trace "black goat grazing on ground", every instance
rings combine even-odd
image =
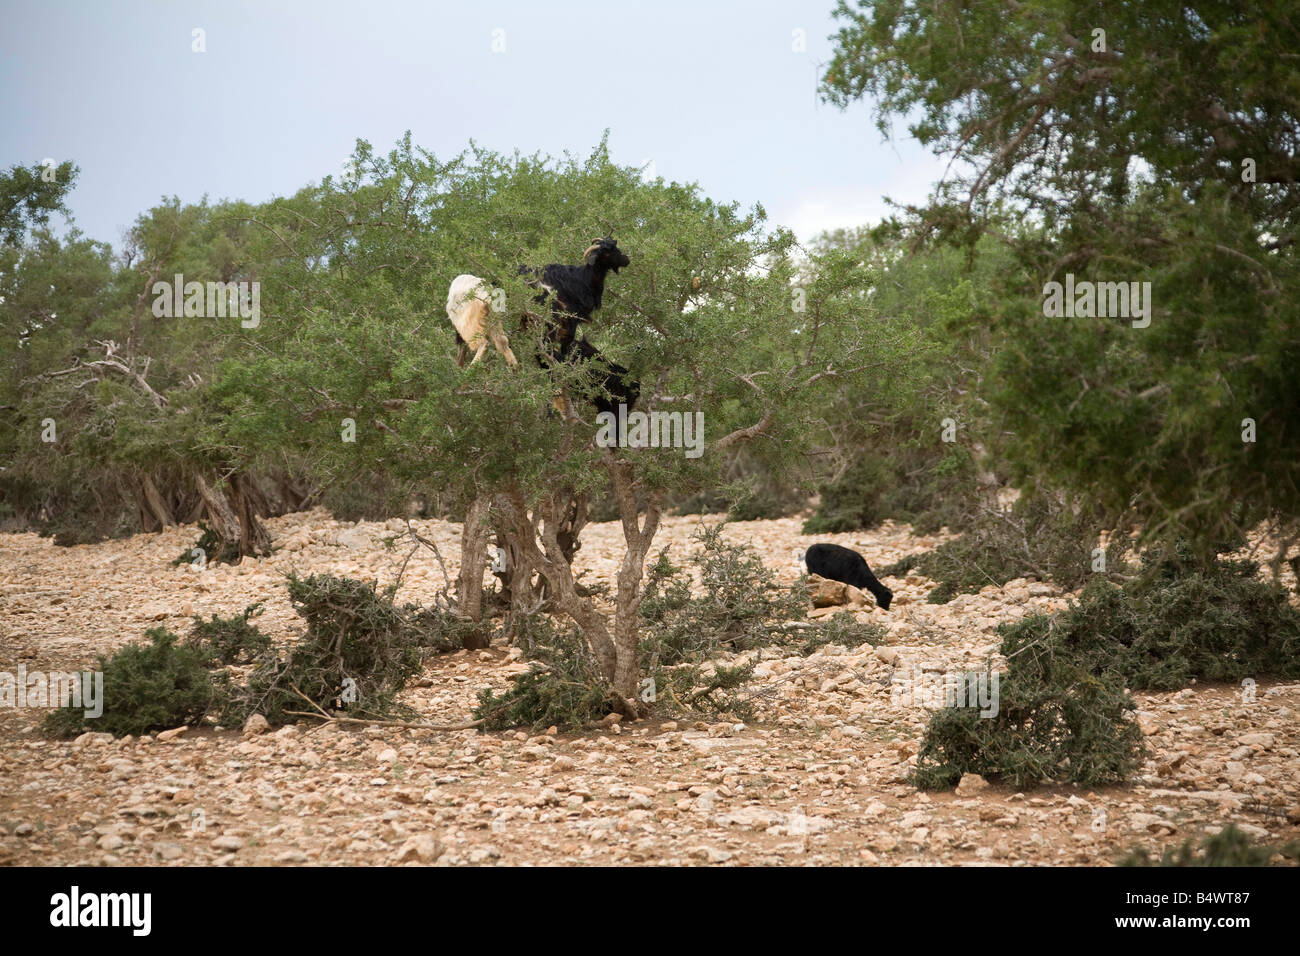
[[[631,262],[628,256],[621,251],[612,236],[593,241],[586,251],[582,265],[549,264],[539,270],[523,266],[519,274],[529,276],[529,284],[541,290],[535,301],[542,305],[550,304],[550,320],[547,328],[545,354],[537,357],[543,368],[558,362],[598,360],[597,364],[605,366],[604,375],[593,369],[594,403],[599,410],[616,412],[620,403],[631,407],[639,396],[639,385],[626,368],[605,358],[596,347],[577,335],[579,323],[591,321],[593,312],[601,306],[606,276],[609,271],[617,272]]]
[[[893,596],[893,592],[878,581],[861,555],[851,549],[828,543],[818,543],[809,547],[805,554],[806,567],[810,573],[851,585],[870,592],[876,599],[878,606],[883,610],[888,610]]]

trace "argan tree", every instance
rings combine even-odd
[[[195,314],[158,309],[179,274],[183,283],[257,281],[261,251],[249,243],[248,207],[239,203],[184,205],[171,198],[139,217],[118,252],[73,231],[60,239],[45,225],[0,248],[0,335],[11,345],[0,368],[0,404],[10,410],[0,425],[0,449],[7,464],[0,472],[0,513],[55,532],[58,543],[74,543],[137,530],[149,531],[204,519],[218,538],[209,557],[267,553],[270,541],[260,518],[300,505],[304,497],[285,468],[249,473],[213,427],[221,422],[206,405],[214,368],[240,340],[240,318],[208,314],[206,305]],[[47,193],[36,192],[28,202],[15,204],[14,214],[50,205]],[[34,191],[41,176],[31,172],[20,179]],[[71,175],[70,163],[55,173]],[[8,195],[12,181],[0,187]]]
[[[726,457],[741,446],[773,469],[795,469],[808,452],[826,404],[839,389],[904,379],[908,337],[874,320],[867,292],[872,277],[866,266],[842,255],[828,268],[808,268],[788,231],[766,231],[761,207],[748,212],[707,199],[694,185],[643,180],[638,171],[611,163],[603,142],[587,159],[500,155],[478,149],[444,162],[413,146],[408,138],[385,157],[360,143],[347,174],[255,210],[250,219],[266,241],[261,327],[244,332],[246,351],[222,365],[214,392],[224,446],[254,469],[292,458],[326,481],[343,485],[371,472],[388,476],[392,508],[412,489],[424,489],[467,517],[463,560],[469,576],[482,578],[481,527],[494,530],[509,559],[516,613],[542,592],[550,611],[577,623],[620,709],[638,711],[637,622],[645,564],[668,497],[717,486]],[[635,412],[669,413],[703,431],[691,448],[681,430],[669,434],[670,447],[642,447],[634,418],[623,443],[602,442],[591,395],[591,365],[540,364],[546,316],[517,267],[578,261],[593,237],[613,234],[632,263],[607,280],[604,305],[582,331],[604,355],[630,369],[641,385]],[[498,317],[521,364],[512,370],[492,349],[478,364],[458,368],[454,335],[444,309],[448,283],[468,271],[500,288]],[[626,544],[609,607],[576,583],[570,561],[586,503],[595,493],[610,497]],[[556,413],[555,396],[566,396],[572,415]]]
[[[1293,4],[1124,0],[990,2],[871,0],[837,5],[836,51],[823,76],[824,97],[843,108],[867,99],[883,133],[901,120],[916,139],[953,161],[927,206],[908,210],[914,239],[946,238],[971,247],[979,237],[997,237],[1015,251],[1020,268],[1006,271],[990,321],[1001,341],[986,397],[992,402],[1018,482],[1067,486],[1116,514],[1130,508],[1149,540],[1184,540],[1195,563],[1210,564],[1217,547],[1265,519],[1284,532],[1281,560],[1294,540],[1300,497],[1300,408],[1293,383],[1300,358],[1300,290],[1296,238],[1300,201],[1300,74],[1294,61],[1300,23]],[[1149,283],[1149,316],[1117,315],[1086,308],[1060,316],[1044,305],[1049,282]]]

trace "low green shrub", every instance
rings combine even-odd
[[[1291,679],[1300,676],[1300,611],[1290,604],[1284,588],[1259,578],[1257,564],[1243,561],[1223,561],[1208,569],[1194,569],[1147,557],[1145,571],[1120,588],[1101,579],[1090,582],[1076,601],[1058,615],[1034,615],[1006,629],[1003,653],[1041,653],[1043,648],[1072,655],[1089,674],[1110,675],[1134,690],[1177,690],[1197,681],[1231,681],[1268,676]]]
[[[1103,524],[1099,516],[1086,510],[1077,511],[1050,495],[1023,496],[1009,509],[982,510],[962,535],[929,552],[911,556],[880,571],[884,575],[905,574],[913,568],[939,584],[927,597],[928,603],[946,603],[960,593],[975,593],[989,584],[1000,586],[1015,578],[1032,577],[1053,581],[1068,591],[1079,587],[1093,576],[1093,551]],[[1107,546],[1106,572],[1117,572],[1123,569],[1124,539],[1115,535]]]
[[[682,714],[692,714],[713,717],[727,717],[743,721],[753,719],[755,708],[747,692],[754,673],[754,663],[742,663],[731,665],[716,661],[701,663],[689,663],[670,668],[651,667],[650,685],[660,709]]]
[[[724,524],[710,526],[702,526],[693,539],[700,545],[688,559],[698,577],[697,597],[692,595],[691,579],[685,568],[673,565],[665,548],[649,568],[640,614],[645,632],[643,644],[648,644],[662,666],[712,657],[724,649],[743,650],[772,643],[782,637],[781,623],[804,618],[807,604],[801,585],[791,589],[781,585],[752,546],[727,542],[722,536]]]
[[[1197,681],[1234,681],[1272,676],[1290,679],[1300,676],[1300,613],[1289,602],[1284,589],[1260,579],[1255,563],[1224,560],[1204,570],[1177,557],[1147,556],[1143,571],[1120,588],[1100,578],[1087,584],[1076,603],[1056,615],[1037,614],[998,628],[1009,670],[1001,682],[999,712],[993,719],[981,718],[975,708],[946,708],[932,717],[918,761],[915,783],[923,788],[949,787],[967,772],[1005,779],[1020,787],[1056,780],[1092,785],[1123,781],[1137,767],[1141,750],[1139,729],[1124,714],[1133,707],[1126,689],[1177,690]]]
[[[265,654],[247,682],[234,690],[222,715],[223,724],[237,725],[253,713],[261,713],[272,725],[296,721],[301,713],[313,710],[303,694],[320,707],[334,707],[370,717],[415,717],[409,708],[397,706],[396,696],[420,668],[426,652],[444,652],[461,648],[466,634],[477,634],[482,625],[460,621],[444,610],[395,605],[392,587],[380,592],[374,584],[320,573],[303,579],[291,573],[287,586],[292,605],[306,623],[306,632],[285,656]]]
[[[263,606],[260,601],[246,607],[241,614],[226,619],[214,614],[206,621],[196,616],[186,643],[222,665],[252,662],[272,649],[272,640],[249,620],[262,612]]]
[[[376,718],[417,716],[396,703],[396,696],[419,669],[426,655],[482,645],[488,625],[465,621],[444,610],[394,604],[392,588],[380,592],[374,584],[327,575],[289,576],[289,599],[306,624],[306,633],[283,653],[250,620],[262,610],[258,602],[234,617],[195,618],[190,634],[183,642],[163,628],[149,630],[150,645],[131,645],[99,663],[104,673],[104,714],[98,718],[84,718],[82,709],[62,708],[49,716],[44,727],[52,734],[68,735],[87,730],[101,730],[123,736],[194,723],[212,712],[227,726],[238,726],[256,712],[273,724],[291,723],[315,704]],[[241,662],[254,665],[246,680],[235,682],[223,667]]]
[[[1143,754],[1141,729],[1128,717],[1134,706],[1131,698],[1116,681],[1089,674],[1063,654],[1018,657],[998,682],[997,714],[986,718],[976,706],[946,707],[931,716],[912,779],[919,789],[950,789],[968,772],[1024,789],[1049,782],[1072,782],[1087,787],[1123,782],[1140,766]],[[967,701],[975,692],[975,676],[966,677]]]
[[[535,660],[529,670],[513,679],[510,687],[500,695],[489,689],[480,691],[474,717],[485,721],[484,729],[495,730],[524,726],[543,729],[553,725],[566,730],[581,729],[614,711],[617,700],[600,674],[599,668],[584,638],[575,628],[558,629],[546,618],[538,617],[530,626],[530,640]]]
[[[1271,865],[1274,856],[1280,855],[1293,861],[1300,859],[1300,840],[1278,845],[1257,845],[1249,835],[1234,825],[1230,824],[1217,833],[1204,835],[1198,845],[1195,837],[1189,837],[1179,845],[1167,847],[1157,862],[1144,847],[1134,847],[1118,861],[1118,865],[1128,867],[1255,867]]]
[[[897,561],[879,568],[878,577],[904,577],[912,570],[919,567],[930,551],[905,556]]]
[[[199,649],[178,642],[178,637],[164,628],[154,628],[147,631],[148,644],[130,644],[108,657],[99,656],[99,668],[103,675],[103,711],[99,717],[86,717],[84,707],[60,707],[49,714],[42,725],[45,732],[57,737],[71,737],[87,731],[106,732],[115,736],[136,735],[197,723],[208,713],[220,707],[225,698],[228,682],[224,674],[213,674],[209,668],[210,656]]]

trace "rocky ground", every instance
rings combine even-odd
[[[1233,822],[1262,840],[1300,838],[1300,684],[1259,683],[1252,702],[1239,686],[1200,686],[1174,693],[1136,695],[1149,758],[1132,785],[1101,789],[1051,788],[1021,793],[968,777],[955,793],[921,793],[906,784],[928,715],[921,673],[977,667],[997,654],[996,624],[1065,605],[1065,597],[1048,584],[1020,580],[939,606],[923,603],[931,583],[914,575],[885,581],[897,595],[889,613],[871,607],[855,613],[888,627],[888,644],[852,650],[831,646],[807,658],[763,651],[755,697],[759,717],[750,725],[673,720],[607,726],[583,735],[415,731],[389,727],[291,726],[276,730],[178,730],[136,739],[90,734],[75,741],[48,740],[36,730],[45,710],[0,707],[0,863],[15,865],[100,864],[729,864],[1109,864],[1134,844],[1156,850]],[[234,614],[256,600],[267,604],[258,626],[279,639],[291,639],[301,624],[284,595],[283,573],[325,571],[388,583],[396,578],[410,548],[384,542],[405,530],[404,522],[347,524],[315,511],[272,520],[273,557],[201,570],[169,563],[198,537],[195,527],[68,549],[30,534],[0,535],[0,672],[81,669],[161,623],[183,634],[192,614]],[[438,723],[466,720],[480,688],[505,686],[525,666],[515,653],[496,648],[435,658],[405,701]],[[750,542],[791,583],[801,570],[796,558],[809,543],[797,518],[732,524],[727,534]],[[897,525],[873,531],[818,537],[855,547],[875,568],[938,543]],[[614,579],[622,536],[617,524],[589,525],[577,561],[590,582]],[[428,604],[443,585],[443,572],[426,551],[410,557],[399,598]],[[454,577],[459,526],[441,521],[416,521],[420,533],[436,541]],[[699,517],[668,518],[656,543],[684,556]]]

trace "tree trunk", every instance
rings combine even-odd
[[[613,685],[616,694],[631,705],[631,716],[645,713],[644,701],[640,700],[639,611],[644,595],[642,588],[645,560],[658,528],[660,513],[658,495],[652,494],[647,497],[644,524],[639,521],[635,484],[629,463],[611,460],[609,466],[615,497],[618,504],[627,548],[617,579],[614,639],[616,662]]]
[[[270,552],[270,541],[268,532],[258,519],[247,495],[243,494],[236,478],[236,502],[239,510],[243,512],[244,524],[222,489],[209,485],[201,474],[196,474],[195,479],[197,489],[203,501],[210,525],[220,541],[219,554],[208,556],[210,560],[220,560],[236,562],[246,555],[264,555]]]
[[[142,488],[145,502],[148,510],[153,519],[164,529],[176,524],[173,514],[149,474],[145,473],[142,478]]]
[[[545,598],[540,594],[541,586],[534,582],[535,569],[527,553],[518,546],[508,528],[504,526],[499,516],[500,506],[494,510],[494,538],[496,543],[498,563],[494,563],[493,572],[501,587],[500,597],[505,613],[504,629],[509,643],[515,644],[520,641],[523,630],[521,626],[526,619],[544,608]],[[527,652],[531,651],[531,647],[519,644]]]
[[[506,552],[506,566],[502,571],[503,583],[511,598],[508,625],[513,634],[524,615],[535,613],[545,601],[556,612],[570,618],[581,631],[595,659],[599,672],[611,691],[611,705],[630,717],[642,716],[647,709],[639,699],[641,675],[639,657],[639,611],[644,594],[642,587],[646,557],[658,527],[661,513],[658,494],[648,495],[643,524],[639,519],[636,483],[631,465],[617,460],[611,451],[607,464],[620,510],[627,549],[617,577],[617,593],[613,629],[588,595],[580,594],[571,567],[579,535],[588,518],[588,498],[565,490],[551,493],[539,500],[531,515],[521,490],[517,486],[495,496],[489,520],[483,499],[476,500],[467,514],[462,539],[462,611],[468,611],[475,588],[465,575],[477,570],[476,583],[481,593],[485,521],[491,520],[500,547]],[[537,585],[532,582],[535,573],[541,577]]]
[[[501,565],[493,571],[501,585],[505,612],[504,629],[508,641],[528,653],[532,651],[524,624],[529,618],[543,609],[546,603],[543,586],[544,578],[535,583],[534,578],[537,571],[533,558],[528,549],[520,546],[513,531],[514,525],[510,518],[513,507],[507,497],[498,495],[495,500],[493,515],[495,539],[500,550]]]
[[[193,503],[189,510],[186,514],[185,523],[192,523],[197,522],[202,515],[206,506],[205,501],[201,494],[197,494],[194,498]]]
[[[137,495],[136,501],[139,514],[139,522],[140,528],[143,533],[152,533],[164,530],[147,506],[142,493]]]
[[[588,521],[589,513],[589,495],[581,493],[570,497],[557,531],[557,541],[567,562],[571,565],[573,558],[580,546],[579,536]]]
[[[487,531],[486,520],[490,500],[485,496],[477,496],[468,507],[462,528],[461,557],[457,599],[459,614],[471,621],[480,622],[482,617],[483,568],[487,543]]]
[[[507,497],[498,496],[493,518],[493,530],[501,564],[492,571],[501,583],[502,599],[507,608],[506,631],[513,643],[520,634],[520,623],[527,617],[547,608],[551,603],[552,586],[544,575],[534,579],[538,569],[527,552],[518,545],[514,526],[503,518],[513,507]],[[565,502],[555,523],[557,544],[564,561],[569,565],[580,546],[579,536],[588,520],[590,498],[585,493],[574,495],[566,491],[557,496],[556,500]],[[585,597],[584,589],[575,583],[575,592]]]
[[[242,534],[238,521],[224,493],[218,488],[214,488],[207,483],[202,474],[195,474],[196,487],[204,503],[209,525],[220,541],[219,554],[206,556],[206,560],[237,560],[241,555],[239,546]]]
[[[516,488],[500,496],[503,523],[507,533],[529,568],[535,568],[547,580],[551,602],[556,610],[572,619],[581,630],[595,657],[603,678],[612,684],[615,676],[617,657],[605,620],[588,599],[580,597],[576,591],[571,567],[558,540],[564,509],[555,495],[545,497],[536,509],[540,528],[541,546],[521,492]]]
[[[233,501],[233,509],[241,526],[240,555],[268,556],[271,552],[270,536],[260,517],[269,511],[264,496],[250,477],[246,475],[237,474],[232,476],[229,482]]]
[[[641,674],[638,657],[639,645],[639,608],[643,594],[640,588],[643,575],[646,547],[629,545],[618,574],[614,635],[616,663],[613,685],[616,694],[623,699],[639,700]],[[642,709],[638,702],[637,711]]]

